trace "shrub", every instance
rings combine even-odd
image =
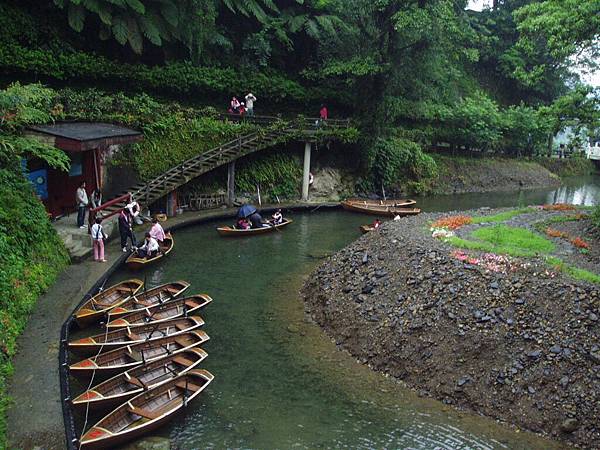
[[[419,144],[409,140],[401,138],[379,138],[369,150],[372,182],[374,186],[378,187],[382,184],[386,187],[396,186],[402,181],[414,181],[432,178],[437,175],[437,167],[434,160],[430,156],[425,154]]]
[[[435,221],[432,225],[433,228],[445,228],[455,230],[465,225],[473,223],[473,219],[469,216],[457,215],[459,216],[451,216],[442,218]]]

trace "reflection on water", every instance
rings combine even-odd
[[[419,207],[426,211],[440,211],[463,210],[484,206],[491,207],[504,207],[523,206],[553,203],[566,203],[578,205],[592,206],[600,204],[600,175],[568,178],[559,188],[526,190],[515,192],[496,192],[446,195],[418,198]]]
[[[180,279],[192,282],[190,293],[207,292],[216,300],[201,314],[206,322],[205,329],[212,339],[204,346],[209,355],[203,366],[215,374],[215,380],[204,394],[170,424],[157,433],[170,437],[173,449],[228,448],[347,448],[467,449],[547,449],[559,447],[530,433],[516,433],[487,419],[458,412],[436,401],[418,398],[412,391],[356,362],[347,354],[338,350],[319,328],[305,321],[303,306],[298,294],[303,278],[327,255],[338,250],[360,236],[357,226],[372,221],[373,217],[336,211],[292,215],[295,223],[276,233],[244,239],[225,239],[218,236],[213,223],[177,231],[174,251],[161,263],[135,275],[146,280],[150,286]],[[589,205],[600,203],[599,186],[580,182],[552,190],[455,196],[419,199],[420,205],[426,211],[557,202],[572,202]],[[123,269],[111,282],[134,275]]]

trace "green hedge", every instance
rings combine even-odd
[[[6,432],[5,414],[10,401],[6,391],[7,378],[12,372],[11,359],[16,352],[16,340],[23,330],[39,296],[53,283],[60,272],[68,263],[68,256],[63,245],[48,219],[45,209],[36,197],[29,183],[21,174],[5,169],[0,169],[0,290],[1,294],[0,299],[0,448],[5,448]]]
[[[228,98],[232,93],[238,95],[250,90],[256,93],[264,103],[291,103],[305,105],[311,103],[315,104],[327,98],[337,98],[334,93],[321,88],[308,88],[280,73],[270,70],[264,70],[260,73],[236,70],[232,68],[199,67],[187,62],[176,62],[161,66],[149,66],[141,64],[129,64],[116,62],[95,54],[82,52],[68,52],[25,47],[11,42],[3,42],[0,46],[0,72],[9,75],[31,75],[64,81],[107,82],[135,91],[152,91],[156,93],[190,97],[205,101],[218,96]]]

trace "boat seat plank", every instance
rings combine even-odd
[[[189,342],[184,339],[180,338],[175,338],[174,341],[175,342],[182,347],[186,348],[189,344],[190,346]]]
[[[201,387],[197,385],[190,382],[185,383],[187,382],[185,380],[181,380],[177,382],[176,381],[175,385],[185,390],[186,389],[195,392],[201,389]]]
[[[148,411],[148,410],[136,407],[129,407],[128,406],[127,411],[131,413],[148,419],[153,420],[161,416],[160,415],[160,414],[153,411]]]
[[[185,331],[187,328],[184,324],[178,323],[175,324],[175,325],[178,330],[181,331]]]
[[[131,340],[136,341],[140,341],[143,339],[139,335],[135,333],[129,332],[127,335]]]
[[[186,367],[188,367],[194,364],[194,362],[182,356],[175,356],[173,359],[173,361],[177,363]]]
[[[136,386],[143,388],[145,387],[144,383],[143,383],[136,377],[129,377],[128,382]]]

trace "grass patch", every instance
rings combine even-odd
[[[503,225],[498,225],[491,227],[480,228],[471,234],[476,240],[470,240],[454,237],[447,239],[447,242],[454,246],[470,250],[475,250],[499,254],[505,254],[518,257],[534,257],[540,254],[548,253],[554,250],[555,246],[551,241],[532,232],[523,228],[510,227]]]
[[[600,284],[600,275],[591,272],[583,269],[578,268],[563,261],[556,257],[550,256],[546,258],[546,262],[550,265],[556,270],[561,272],[566,273],[575,279],[595,284]]]
[[[472,218],[472,224],[488,223],[501,222],[505,221],[522,214],[534,212],[537,210],[533,208],[520,208],[512,210],[506,211],[494,215],[484,216],[476,216]]]
[[[474,231],[471,235],[477,239],[491,244],[496,247],[503,248],[512,248],[531,252],[535,254],[548,253],[554,250],[555,246],[551,241],[526,229],[517,227],[511,227],[504,225],[497,225],[490,227],[484,227]]]

